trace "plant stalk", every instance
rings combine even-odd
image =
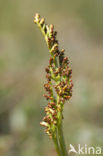
[[[56,137],[53,137],[53,141],[56,149],[56,151],[58,154],[58,156],[62,156],[61,151],[60,145],[59,144],[57,134]]]
[[[63,156],[68,156],[68,153],[66,147],[63,133],[62,126],[62,120],[61,122],[58,126],[58,137],[60,146],[62,153]]]

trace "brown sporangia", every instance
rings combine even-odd
[[[72,77],[72,70],[69,66],[69,61],[67,56],[66,58],[64,53],[65,51],[64,49],[60,50],[59,49],[59,44],[57,38],[56,40],[57,33],[54,29],[54,28],[53,24],[50,24],[50,26],[47,25],[44,18],[40,18],[40,14],[36,14],[34,18],[34,21],[38,26],[42,32],[44,36],[49,49],[50,54],[49,65],[45,68],[46,74],[47,83],[43,85],[46,91],[48,93],[43,96],[48,100],[48,104],[45,108],[45,112],[46,114],[41,123],[40,123],[41,125],[46,127],[45,132],[52,138],[54,132],[55,132],[59,119],[60,115],[59,114],[63,112],[63,108],[65,101],[70,99],[72,95],[72,90],[73,84],[71,79]]]

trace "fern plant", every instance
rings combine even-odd
[[[68,156],[68,153],[65,144],[62,127],[63,121],[63,110],[65,102],[71,98],[72,94],[72,90],[73,84],[71,79],[72,77],[72,71],[70,67],[69,66],[69,62],[68,57],[65,57],[64,53],[64,49],[60,50],[59,49],[59,44],[57,38],[56,40],[57,33],[58,32],[54,31],[54,27],[51,23],[49,27],[45,22],[45,19],[40,17],[40,16],[37,12],[34,18],[34,23],[36,23],[40,29],[44,37],[49,50],[50,55],[49,64],[47,68],[45,68],[46,74],[47,83],[43,85],[47,93],[48,94],[44,94],[44,96],[47,100],[48,101],[48,105],[45,108],[45,116],[40,124],[45,127],[45,131],[48,135],[53,141],[55,145],[58,156]]]

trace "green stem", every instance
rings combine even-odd
[[[62,156],[60,147],[58,142],[58,138],[57,135],[53,137],[54,144],[57,152],[58,154],[58,156]]]
[[[63,134],[62,125],[62,119],[61,121],[58,125],[58,136],[59,142],[61,149],[63,155],[61,156],[68,156],[68,153],[66,147],[64,138]]]

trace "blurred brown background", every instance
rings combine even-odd
[[[33,22],[33,18],[36,12],[38,12],[44,17],[45,17],[48,24],[53,23],[58,33],[60,48],[66,48],[66,55],[69,57],[73,71],[73,79],[74,85],[73,92],[73,96],[69,103],[65,103],[64,116],[64,132],[66,143],[68,150],[70,143],[75,146],[79,144],[83,145],[86,144],[93,146],[99,146],[103,147],[103,74],[103,0],[77,0],[28,0],[0,0],[0,156],[56,156],[55,148],[52,142],[44,132],[42,127],[39,124],[44,115],[44,106],[48,103],[43,97],[44,90],[43,85],[45,81],[45,73],[44,69],[48,62],[49,54],[44,39],[36,25]]]

